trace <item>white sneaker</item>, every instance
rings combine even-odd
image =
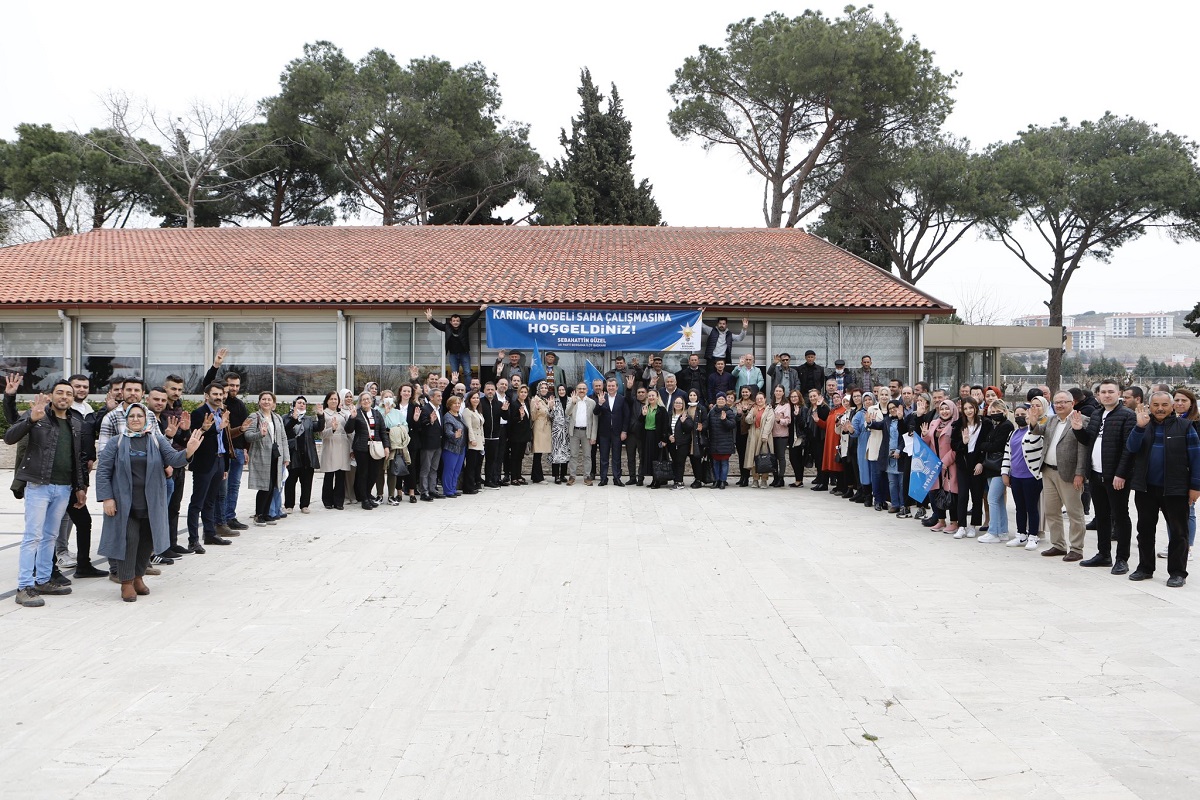
[[[1035,536],[1029,536],[1025,545],[1025,549],[1029,551],[1036,551],[1039,546],[1039,539]]]
[[[966,538],[975,538],[977,535],[977,531],[974,526],[967,526],[966,531]]]
[[[968,535],[969,527],[961,527],[954,533],[953,538],[956,539],[962,539]]]
[[[1020,535],[1008,540],[1005,544],[1006,547],[1018,547],[1025,546],[1028,540],[1028,536]]]
[[[995,543],[1003,541],[1000,537],[990,532],[978,537],[977,541],[980,543]]]
[[[64,550],[56,553],[56,563],[60,570],[74,568],[77,564],[77,559],[76,554],[68,550]]]

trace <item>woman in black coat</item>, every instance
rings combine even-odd
[[[957,488],[958,518],[961,526],[955,538],[974,538],[978,528],[982,523],[982,509],[985,485],[983,473],[981,443],[986,440],[991,423],[983,419],[977,402],[972,398],[963,398],[961,402],[961,416],[955,421],[951,431],[951,441],[954,449],[958,484]],[[968,523],[968,503],[970,507],[970,518]]]
[[[688,413],[686,404],[683,398],[676,396],[673,402],[670,417],[670,429],[668,435],[668,441],[672,464],[674,483],[674,489],[683,489],[684,468],[687,456],[690,455],[696,422]]]
[[[708,441],[707,418],[707,408],[700,400],[698,392],[694,389],[689,392],[688,407],[687,413],[694,423],[694,430],[688,455],[694,478],[691,487],[696,488],[701,488],[705,481],[705,468],[704,459],[707,452]]]
[[[707,418],[708,446],[713,468],[713,488],[720,489],[726,488],[729,469],[729,460],[736,447],[736,441],[738,426],[738,417],[735,410],[727,405],[725,395],[719,394],[713,407],[709,410]]]
[[[374,407],[372,395],[364,391],[359,398],[359,405],[355,412],[347,421],[345,428],[347,433],[352,435],[352,449],[357,465],[355,480],[355,494],[364,510],[371,510],[379,504],[371,496],[381,464],[385,462],[390,448],[390,440],[381,412]],[[373,458],[370,453],[372,443],[382,444],[384,456],[380,459]]]
[[[324,429],[324,414],[306,416],[307,402],[304,396],[300,395],[293,401],[291,412],[283,420],[290,452],[290,461],[285,487],[284,502],[285,510],[290,512],[295,506],[297,481],[300,486],[300,513],[309,513],[309,508],[313,478],[320,465],[315,443],[316,434]]]
[[[669,441],[671,412],[660,404],[658,392],[648,392],[646,400],[646,404],[637,409],[637,415],[634,420],[634,432],[643,439],[643,454],[640,478],[651,477],[651,488],[658,488],[660,484],[654,478],[653,463],[659,461],[669,461],[669,452],[667,448]]]
[[[809,439],[814,433],[811,412],[805,403],[800,389],[793,389],[789,394],[790,417],[789,460],[793,470],[794,478],[793,487],[802,487]]]
[[[508,471],[512,485],[523,485],[527,483],[521,476],[522,464],[526,449],[532,440],[532,417],[528,386],[521,386],[517,393],[516,400],[510,404],[506,429]]]

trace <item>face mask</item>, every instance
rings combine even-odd
[[[1027,418],[1023,416],[1016,416],[1015,420],[1017,427],[1026,427],[1028,424]]]
[[[993,413],[988,415],[988,418],[994,422],[997,423],[1003,422],[1005,418],[1005,414],[1001,413]]]

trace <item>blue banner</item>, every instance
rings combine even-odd
[[[941,471],[942,467],[942,462],[931,448],[918,436],[914,436],[911,469],[908,491],[909,496],[918,502],[922,502],[926,497]]]
[[[670,351],[698,352],[702,350],[701,310],[671,310],[565,309],[505,306],[489,306],[487,310],[487,346],[496,349],[529,348],[535,343],[543,349],[594,351],[602,350],[663,352]]]

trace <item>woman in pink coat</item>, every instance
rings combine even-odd
[[[940,404],[937,414],[932,421],[923,425],[922,436],[924,440],[942,461],[942,469],[931,489],[931,493],[943,488],[947,492],[957,491],[957,468],[952,436],[952,428],[959,415],[958,406],[947,399]],[[959,526],[957,518],[957,504],[951,503],[948,511],[935,508],[932,516],[921,523],[927,527],[950,534],[956,533]],[[949,512],[949,523],[945,520]]]

